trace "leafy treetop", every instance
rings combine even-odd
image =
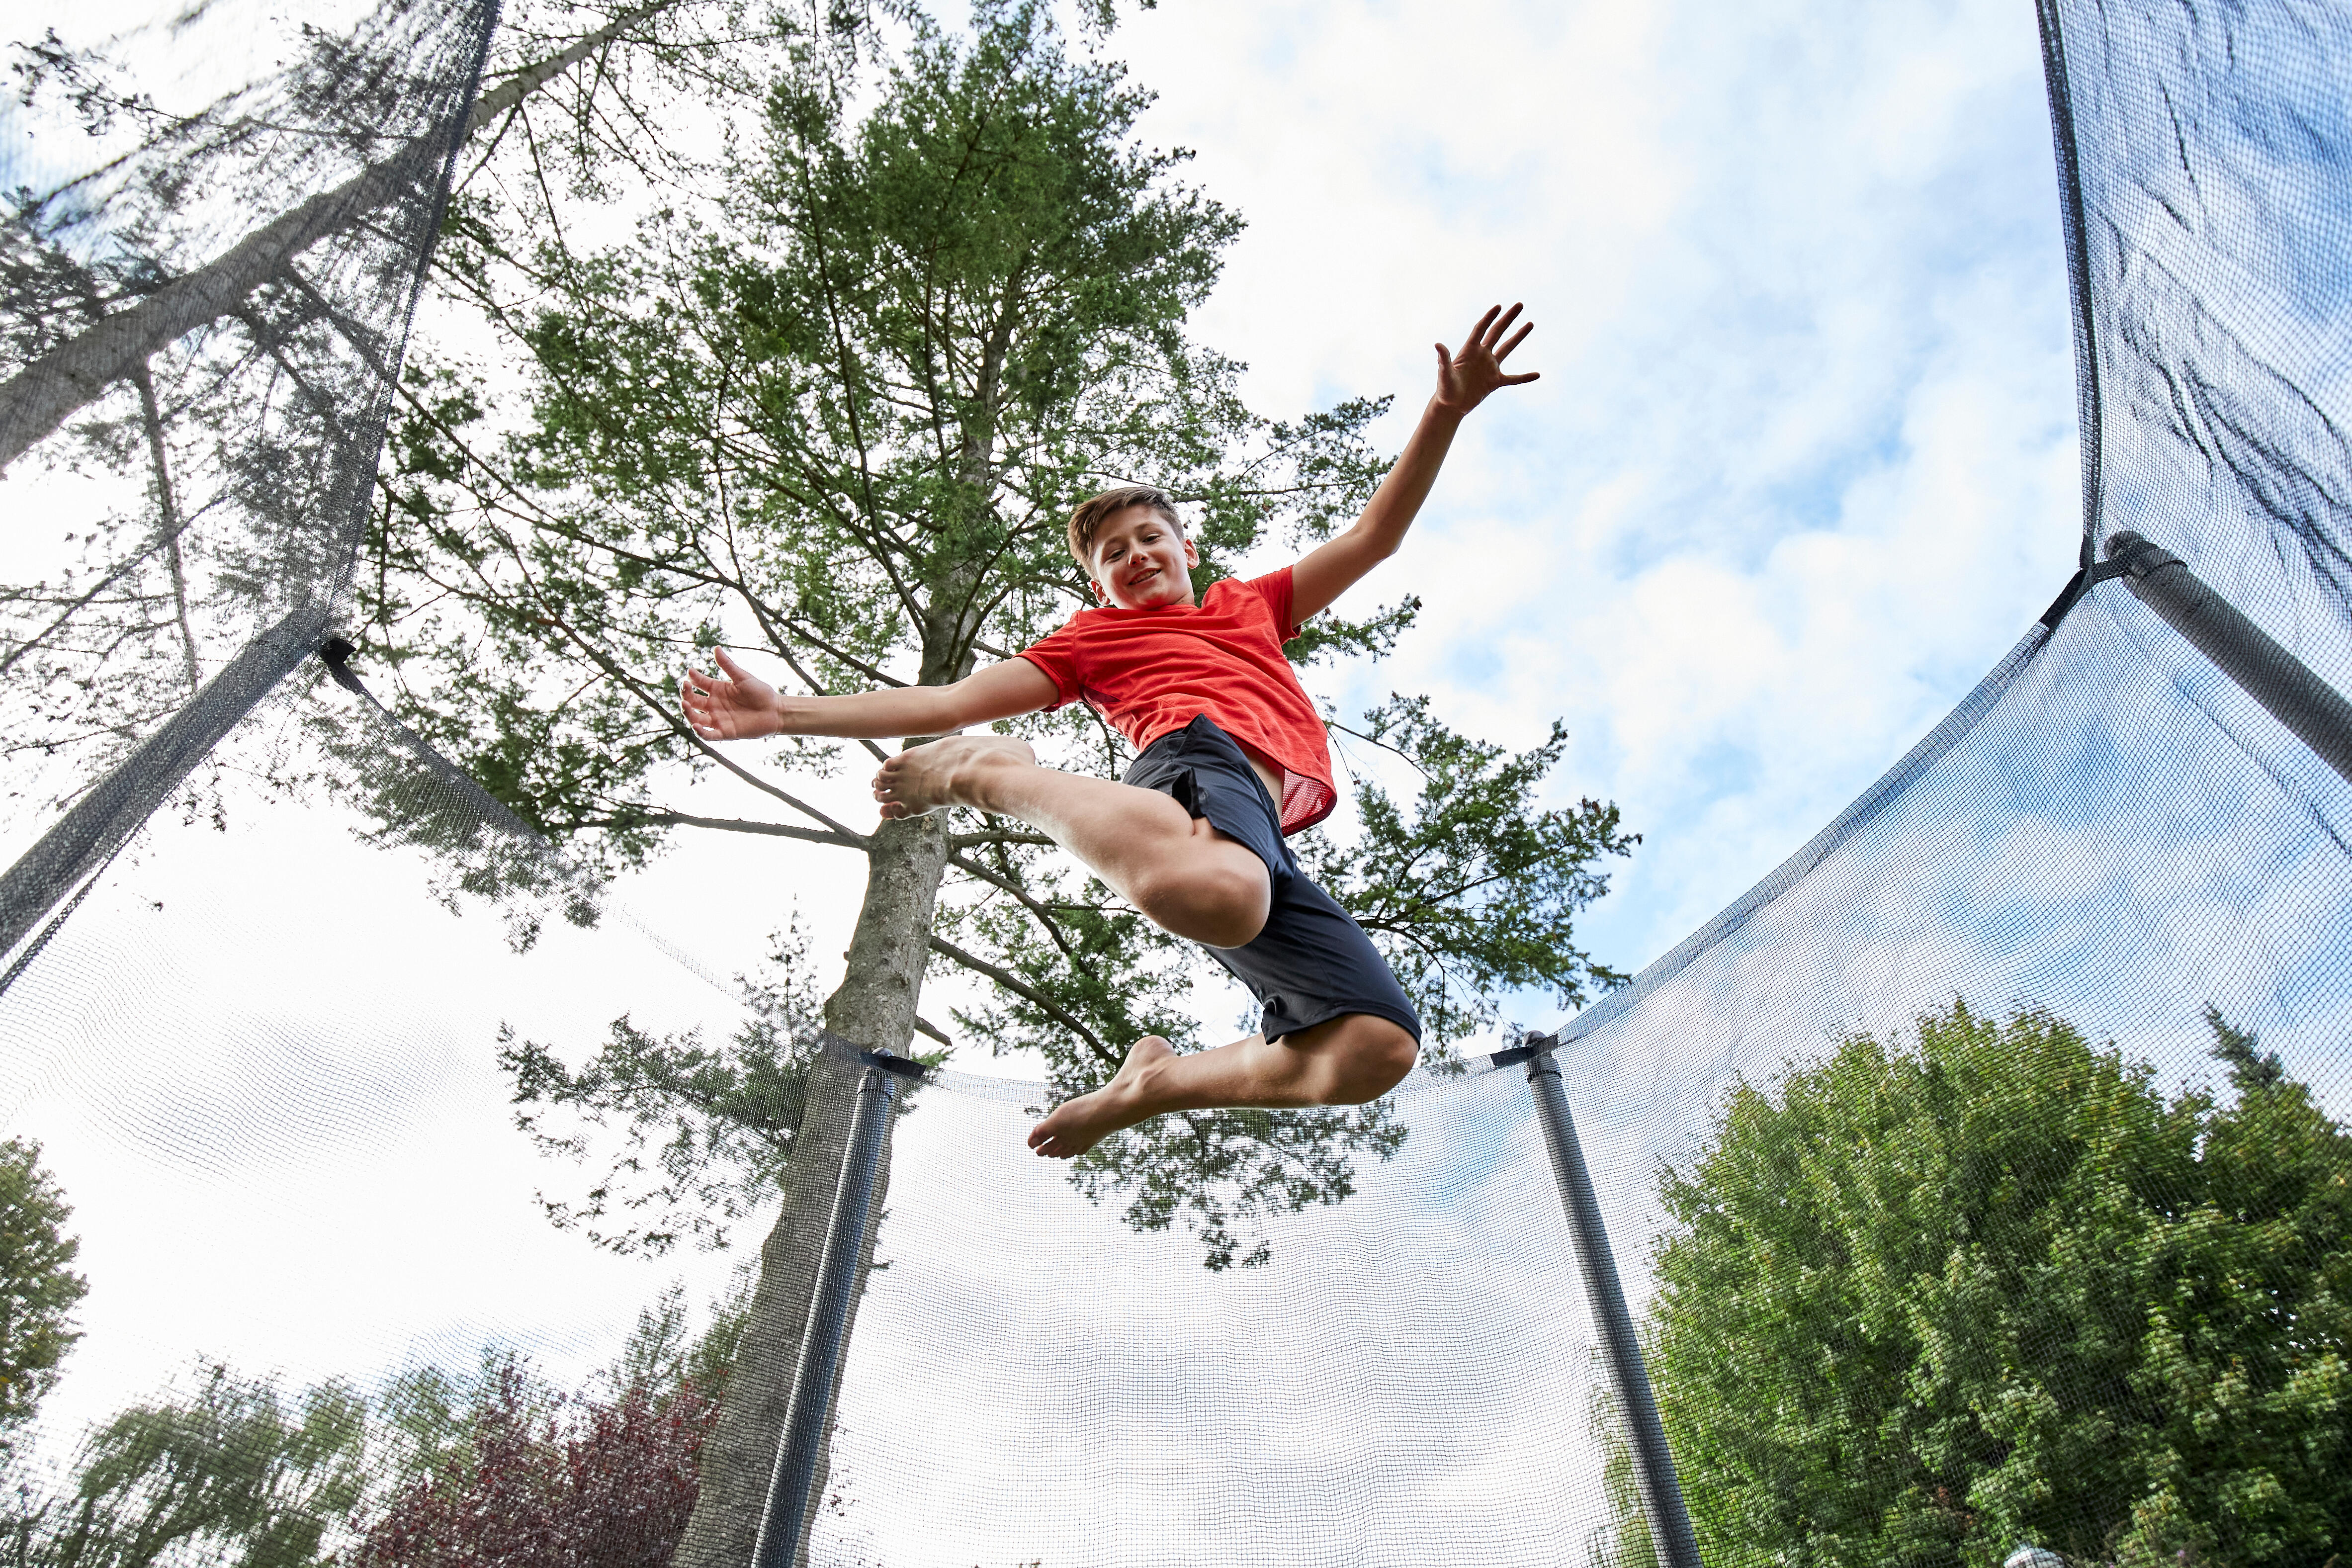
[[[2352,1137],[2246,1035],[2208,1013],[2235,1096],[2159,1092],[2150,1071],[2042,1011],[1991,1020],[1958,1003],[1921,1020],[1914,1041],[1851,1037],[1824,1063],[1731,1093],[1706,1148],[1664,1182],[1673,1227],[1660,1252],[1651,1346],[1658,1396],[1706,1556],[1718,1563],[1992,1565],[2026,1541],[2079,1561],[2134,1564],[2318,1565],[2352,1537]]]
[[[0,1452],[5,1452],[8,1431],[27,1422],[58,1378],[60,1360],[80,1335],[73,1327],[73,1313],[89,1287],[71,1267],[80,1246],[64,1228],[72,1212],[53,1176],[39,1165],[39,1145],[19,1138],[0,1142]]]

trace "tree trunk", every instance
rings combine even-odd
[[[672,1568],[750,1568],[815,1283],[814,1275],[844,1159],[857,1073],[823,1063],[789,1163],[783,1211],[765,1244],[744,1340],[715,1429],[701,1451],[699,1495]],[[862,1047],[905,1055],[913,1037],[938,899],[949,852],[946,811],[881,823],[868,850],[869,879],[840,984],[825,1004],[825,1027]],[[977,660],[971,643],[981,617],[972,602],[981,570],[967,562],[929,582],[917,684],[944,686],[970,676]],[[867,1282],[888,1188],[891,1144],[886,1141],[851,1308],[852,1326]],[[794,1557],[803,1562],[830,1476],[830,1426]],[[986,442],[965,450],[964,472],[984,474],[991,453]]]
[[[58,428],[66,419],[179,338],[230,312],[299,253],[425,182],[436,179],[453,148],[450,140],[437,134],[415,138],[398,153],[329,191],[313,196],[246,236],[222,255],[107,317],[28,365],[0,387],[0,470]],[[512,109],[630,27],[681,0],[659,0],[634,8],[557,54],[521,71],[477,101],[457,142]]]
[[[749,1568],[787,1409],[820,1255],[845,1154],[858,1070],[827,1059],[819,1063],[785,1178],[782,1212],[761,1248],[760,1271],[739,1356],[730,1377],[718,1424],[701,1452],[699,1497],[674,1561],[676,1568]],[[905,1054],[911,1041],[937,899],[948,852],[945,812],[880,826],[869,852],[869,883],[849,950],[845,977],[825,1005],[825,1026],[857,1046]],[[861,1252],[861,1275],[854,1302],[861,1298],[887,1189],[889,1146],[886,1142],[878,1190]],[[830,1464],[821,1459],[814,1488],[821,1500]]]

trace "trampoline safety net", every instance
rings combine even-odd
[[[0,887],[8,950],[0,1012],[0,1449],[8,1470],[0,1556],[54,1568],[723,1564],[1639,1564],[1678,1561],[1639,1470],[1528,1077],[1557,1064],[1701,1558],[1710,1563],[2340,1564],[2352,1540],[2352,9],[2316,3],[2043,0],[2042,24],[2074,299],[2085,470],[2083,573],[1950,717],[1763,884],[1549,1039],[1404,1083],[1395,1157],[1363,1162],[1343,1203],[1266,1218],[1265,1266],[1204,1270],[1194,1237],[1135,1228],[1023,1146],[1042,1086],[870,1068],[788,991],[702,973],[394,720],[332,658],[418,281],[494,40],[489,7],[412,0],[283,9],[221,0],[124,31],[100,65],[47,48],[16,113],[79,125],[76,167],[10,164],[0,451],[17,563],[0,617],[0,685],[21,856]],[[564,1098],[630,1040],[670,1042],[678,1117]],[[791,1538],[765,1526],[788,1416],[820,1411]],[[847,1279],[836,1375],[810,1386],[828,1234]],[[596,1246],[660,1223],[728,1236],[727,1248]],[[592,1184],[602,1152],[625,1145],[650,1208]],[[863,1226],[835,1225],[869,1155]]]

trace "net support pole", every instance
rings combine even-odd
[[[1699,1553],[1591,1182],[1566,1098],[1559,1068],[1550,1049],[1539,1049],[1527,1059],[1528,1078],[1563,1205],[1590,1309],[1599,1333],[1612,1394],[1623,1420],[1640,1500],[1660,1568],[1702,1568]]]
[[[318,609],[299,608],[253,639],[132,753],[94,785],[0,877],[0,953],[13,950],[74,887],[100,868],[209,752],[321,641],[324,616]]]
[[[2133,531],[2118,531],[2108,538],[2109,562],[2132,592],[2340,774],[2352,783],[2352,703],[2196,575],[2179,559]]]
[[[752,1556],[752,1568],[793,1568],[806,1524],[817,1468],[824,1448],[882,1149],[897,1092],[897,1066],[886,1067],[869,1052],[857,1086],[848,1140],[815,1281],[787,1410]]]

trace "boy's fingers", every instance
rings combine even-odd
[[[1504,359],[1520,344],[1533,330],[1534,323],[1530,321],[1521,326],[1494,354],[1498,363]]]
[[[1501,310],[1499,305],[1490,307],[1478,320],[1468,338],[1469,343],[1474,346],[1481,342],[1489,327]]]
[[[1491,347],[1510,326],[1522,310],[1523,303],[1515,303],[1502,313],[1499,320],[1494,322],[1486,338],[1486,346]]]
[[[1503,378],[1499,384],[1504,385],[1513,385],[1523,384],[1539,379],[1540,373],[1531,372]]]

